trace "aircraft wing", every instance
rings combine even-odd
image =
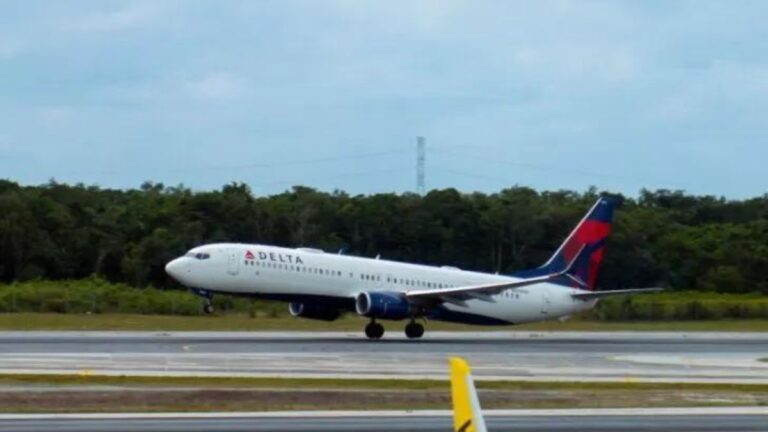
[[[611,296],[622,295],[627,295],[643,293],[659,292],[665,289],[657,286],[652,288],[646,288],[626,289],[618,290],[596,291],[589,291],[574,293],[570,295],[575,299],[586,300],[597,299]]]
[[[413,301],[436,301],[447,302],[462,305],[464,300],[477,299],[491,302],[495,301],[490,296],[505,290],[518,288],[548,282],[559,277],[565,276],[571,278],[578,284],[584,286],[584,283],[574,276],[569,274],[574,264],[578,259],[584,249],[583,245],[565,269],[561,271],[547,275],[529,278],[484,284],[424,290],[418,290],[410,291],[405,293],[406,298]]]

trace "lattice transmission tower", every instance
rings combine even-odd
[[[425,175],[425,144],[426,142],[424,137],[417,137],[417,193],[422,196],[426,194]]]

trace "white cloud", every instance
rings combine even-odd
[[[10,39],[0,39],[0,60],[5,59],[11,58],[17,55],[23,50],[23,46],[20,42]]]
[[[184,87],[189,94],[196,98],[208,100],[229,100],[244,97],[249,93],[250,86],[246,80],[234,74],[227,72],[212,72],[198,79],[187,82]]]
[[[73,117],[73,112],[71,108],[60,106],[49,106],[47,107],[43,107],[36,110],[36,114],[41,123],[48,126],[67,124]]]
[[[338,0],[334,3],[339,13],[355,21],[383,30],[406,30],[430,33],[445,30],[448,24],[456,19],[461,17],[462,11],[472,7],[473,3],[467,0],[425,0],[404,2],[399,4],[388,2],[366,2],[355,0]]]
[[[670,71],[663,83],[670,91],[662,92],[656,102],[649,104],[648,120],[672,123],[698,121],[711,123],[711,121],[740,123],[746,121],[753,121],[760,125],[764,124],[759,113],[768,107],[766,100],[768,96],[768,63],[750,63],[714,60],[707,67],[701,68]]]
[[[162,2],[134,2],[120,9],[108,10],[103,10],[88,12],[81,16],[74,18],[65,25],[65,27],[87,32],[90,31],[100,32],[105,31],[115,31],[128,30],[143,26],[154,21],[160,15]]]

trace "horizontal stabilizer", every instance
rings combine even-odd
[[[406,298],[410,300],[434,300],[450,302],[461,301],[471,299],[484,299],[487,301],[492,299],[486,296],[497,294],[504,290],[520,288],[542,283],[550,282],[560,277],[567,276],[577,261],[584,250],[584,246],[582,246],[565,269],[559,272],[542,276],[523,279],[505,281],[479,285],[474,285],[436,289],[410,291],[405,293]]]
[[[588,292],[580,292],[571,294],[572,298],[583,300],[599,299],[600,298],[619,295],[628,295],[646,293],[659,292],[665,290],[660,287],[655,287],[653,288],[623,289],[623,290],[594,291]]]

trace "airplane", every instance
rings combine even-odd
[[[451,357],[449,359],[451,390],[453,413],[454,432],[486,432],[487,430],[477,394],[468,363],[460,357]]]
[[[346,312],[354,312],[369,320],[364,332],[369,339],[380,339],[384,334],[384,327],[378,320],[408,320],[404,334],[411,339],[419,339],[424,333],[424,326],[416,320],[437,320],[482,325],[508,325],[563,318],[593,308],[602,297],[660,291],[662,288],[643,288],[602,291],[595,291],[596,277],[611,226],[615,205],[609,198],[600,197],[547,262],[540,267],[507,275],[467,271],[451,266],[431,266],[329,253],[311,247],[287,248],[254,244],[222,243],[199,246],[166,264],[165,270],[172,277],[205,299],[204,312],[213,313],[212,295],[222,293],[285,301],[292,316],[332,322]]]

